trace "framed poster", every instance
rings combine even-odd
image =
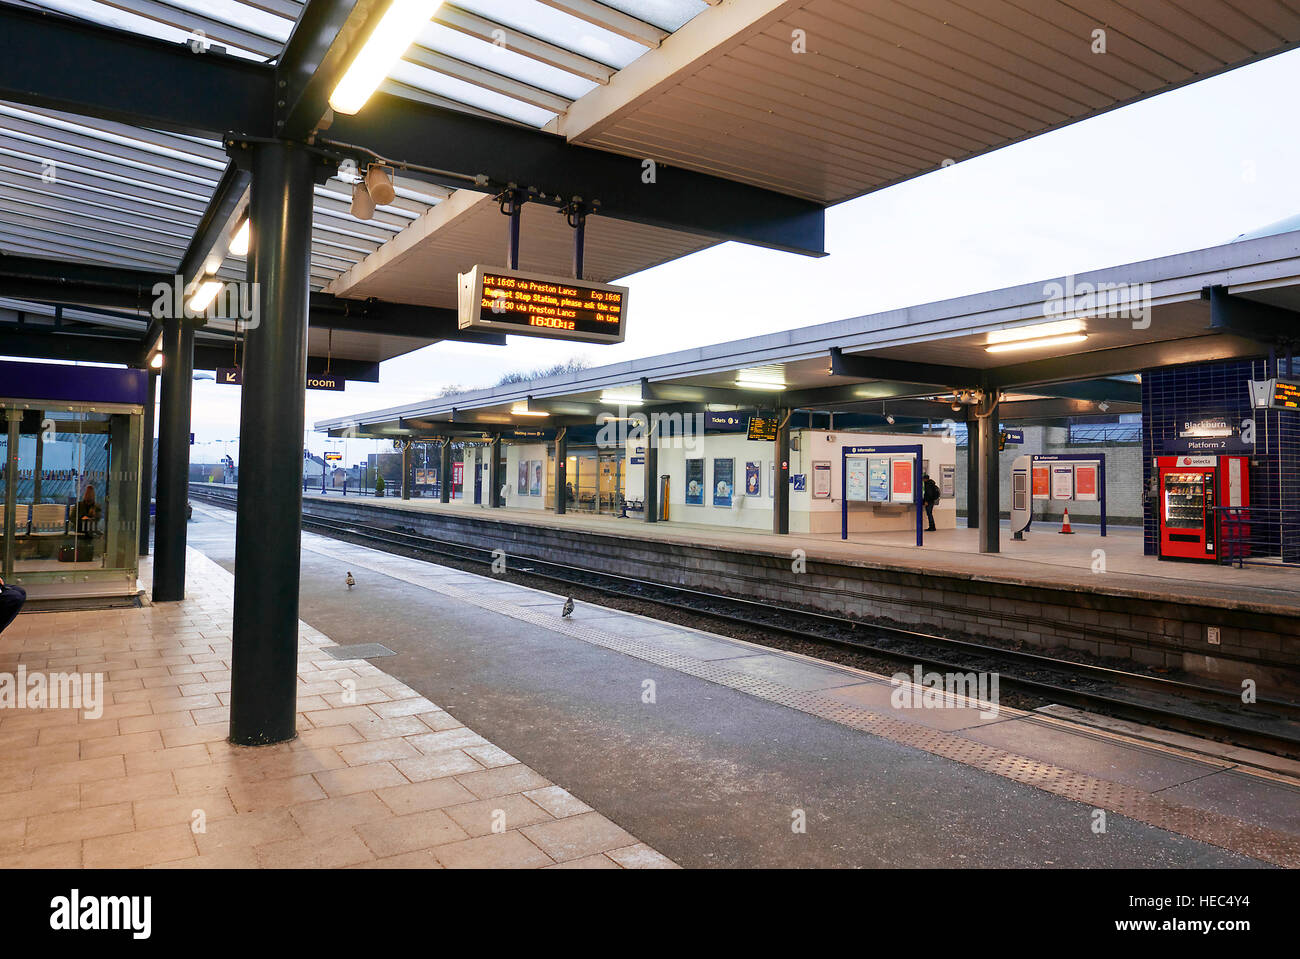
[[[914,458],[910,457],[891,458],[891,481],[892,489],[891,502],[909,504],[914,501],[913,481],[914,475]]]
[[[870,502],[889,502],[890,496],[889,459],[880,457],[873,457],[868,460],[868,498]]]
[[[831,463],[827,461],[815,461],[813,465],[813,481],[812,498],[831,498]]]
[[[1085,464],[1076,464],[1075,469],[1075,499],[1093,501],[1097,500],[1098,496],[1097,482],[1098,472],[1097,465],[1090,463]]]
[[[518,463],[518,473],[516,489],[518,495],[529,495],[529,488],[530,466],[529,461],[521,460]]]
[[[734,495],[734,458],[714,458],[713,463],[713,485],[712,504],[716,507],[723,507],[728,508],[732,506]]]
[[[856,502],[866,502],[868,498],[868,460],[860,457],[847,458],[845,468],[846,500]]]
[[[705,485],[704,474],[704,462],[702,458],[685,460],[685,504],[690,505],[703,505]]]
[[[1037,499],[1048,499],[1050,495],[1050,471],[1048,465],[1034,465],[1032,469],[1032,498]]]
[[[747,461],[745,468],[745,496],[761,496],[761,462],[751,462]]]
[[[1052,500],[1070,500],[1074,498],[1074,467],[1070,465],[1054,465],[1051,469],[1051,484]]]
[[[945,464],[940,467],[941,477],[940,485],[941,493],[941,498],[955,498],[955,476],[956,468],[955,464]]]
[[[537,496],[541,496],[543,483],[544,462],[540,460],[531,461],[531,481],[529,487],[530,495]]]

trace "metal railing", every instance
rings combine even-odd
[[[1300,509],[1285,509],[1254,507],[1215,507],[1215,521],[1220,563],[1242,567],[1247,564],[1289,567],[1300,567]]]

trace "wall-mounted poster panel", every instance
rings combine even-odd
[[[747,461],[745,468],[745,496],[756,497],[761,495],[761,461],[757,462]]]
[[[891,502],[909,504],[914,502],[913,478],[914,474],[914,457],[897,457],[891,459],[891,481],[892,489]]]
[[[941,498],[955,498],[955,473],[956,469],[955,464],[944,464],[940,466],[941,473],[940,484],[941,494]]]
[[[1054,465],[1051,470],[1052,474],[1052,500],[1069,500],[1074,498],[1074,465]]]
[[[870,502],[889,502],[891,487],[890,488],[889,459],[882,457],[873,457],[868,460],[868,497]]]
[[[518,495],[523,496],[529,494],[530,461],[524,460],[518,461],[518,473],[516,490]]]
[[[813,466],[813,481],[812,498],[831,498],[831,463],[827,461],[814,461]]]
[[[685,504],[690,505],[704,505],[705,482],[704,473],[704,462],[702,458],[685,460]]]
[[[853,502],[867,502],[868,468],[868,460],[860,457],[846,458],[845,469],[846,499]]]
[[[728,508],[733,505],[734,491],[734,458],[714,458],[713,463],[713,487],[712,502],[715,507],[724,507]]]
[[[1074,480],[1074,499],[1079,500],[1095,501],[1098,497],[1097,479],[1098,469],[1095,464],[1076,464],[1074,469],[1075,473]]]
[[[1037,499],[1050,499],[1050,468],[1046,465],[1034,465],[1032,469],[1032,498]]]
[[[543,478],[545,463],[541,460],[531,461],[531,481],[529,487],[530,495],[535,496],[542,496]]]

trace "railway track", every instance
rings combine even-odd
[[[997,672],[1001,687],[1033,698],[1292,758],[1300,758],[1300,703],[1263,696],[1249,706],[1232,690],[868,623],[813,610],[790,608],[682,587],[649,583],[628,577],[540,559],[511,555],[507,573],[560,587],[559,591],[586,590],[615,601],[632,600],[747,632],[775,636],[861,654],[877,660],[938,673]],[[491,567],[492,550],[425,536],[408,527],[383,527],[304,514],[302,526],[325,534],[391,551],[401,550],[478,567]],[[229,500],[215,496],[204,501],[231,509]]]

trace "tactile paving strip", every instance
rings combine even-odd
[[[805,691],[726,668],[725,662],[709,662],[624,637],[531,607],[522,606],[441,581],[439,576],[414,574],[402,566],[406,562],[369,549],[376,559],[367,567],[377,572],[511,618],[776,703],[1029,786],[1247,856],[1286,867],[1300,867],[1300,838],[1232,817],[1174,803],[1137,788],[1100,779],[973,741],[951,732],[933,729],[829,698],[817,691]],[[344,553],[324,543],[307,546],[305,533],[303,546],[314,552],[341,557]],[[361,565],[354,549],[345,554],[352,565]]]

